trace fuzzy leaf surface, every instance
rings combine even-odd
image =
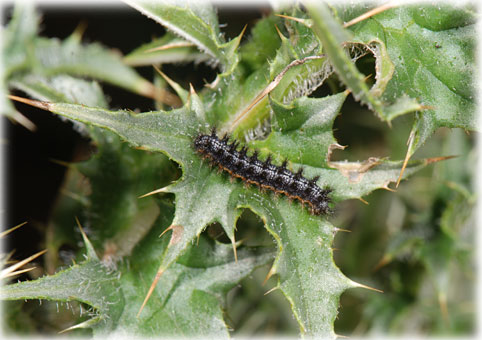
[[[176,171],[175,167],[170,163],[165,155],[158,153],[152,153],[134,149],[127,144],[121,141],[117,135],[104,131],[95,130],[91,132],[97,146],[97,153],[85,162],[76,164],[73,166],[87,178],[92,189],[88,197],[89,207],[84,215],[88,224],[95,232],[91,237],[94,245],[99,249],[115,249],[115,256],[119,258],[130,254],[132,250],[150,229],[161,212],[155,202],[153,197],[138,199],[153,187],[169,183]]]
[[[128,0],[127,3],[145,15],[159,23],[175,34],[196,45],[201,52],[205,53],[223,65],[223,71],[230,71],[238,61],[238,57],[234,50],[239,43],[238,38],[226,43],[220,31],[217,16],[215,10],[209,2],[201,2],[189,1],[180,3],[172,0],[159,2],[147,0]]]
[[[75,300],[88,304],[97,310],[98,316],[91,319],[95,323],[94,327],[100,327],[102,333],[107,333],[114,328],[121,314],[125,302],[123,294],[120,288],[117,275],[113,272],[108,270],[98,259],[92,258],[88,258],[85,262],[74,265],[67,269],[50,276],[46,276],[37,280],[29,281],[3,286],[0,292],[0,299],[8,300],[19,299],[42,299],[62,301],[70,301]]]
[[[12,19],[6,28],[3,32],[3,46],[2,50],[4,66],[4,77],[8,77],[8,74],[15,70],[23,68],[27,62],[25,50],[27,46],[31,45],[37,33],[37,27],[39,20],[39,16],[35,11],[31,3],[23,3],[14,7]]]
[[[322,55],[322,46],[313,31],[303,23],[289,20],[285,20],[286,33],[280,33],[281,41],[281,45],[270,65],[270,74],[271,78],[275,78],[286,67],[295,60],[303,60],[303,58],[318,57],[320,59],[310,60],[289,69],[283,77],[278,85],[270,95],[273,98],[285,104],[291,103],[294,99],[309,95],[321,85],[330,76],[333,71],[331,64],[327,62],[327,58]],[[299,10],[293,10],[292,16],[300,17],[304,18],[305,14]]]
[[[231,246],[216,242],[202,235],[196,244],[191,245],[186,253],[162,275],[149,303],[142,312],[139,318],[136,318],[140,306],[162,259],[163,253],[168,244],[167,238],[161,239],[157,238],[165,225],[153,229],[134,251],[128,273],[122,277],[121,282],[128,303],[120,319],[116,335],[127,333],[148,336],[155,336],[161,334],[165,336],[198,336],[222,338],[229,338],[221,307],[225,304],[225,294],[255,268],[273,260],[273,249],[241,249],[238,253],[238,262],[235,261]]]
[[[153,88],[152,84],[140,76],[132,69],[123,63],[121,57],[117,54],[96,43],[82,45],[75,33],[70,37],[63,41],[52,39],[36,38],[33,53],[28,56],[33,72],[37,72],[44,75],[69,74],[75,76],[89,77],[107,82],[142,95],[153,96]]]
[[[4,76],[7,82],[17,76],[23,77],[20,73],[30,72],[45,76],[51,76],[59,74],[86,77],[102,80],[140,94],[148,96],[154,96],[152,84],[137,74],[134,70],[122,63],[120,56],[97,43],[81,44],[79,33],[75,32],[68,38],[62,42],[57,39],[42,38],[37,35],[37,28],[38,16],[31,6],[17,6],[13,18],[6,29],[5,40],[2,51],[5,63]]]
[[[45,101],[72,103],[107,108],[107,103],[104,94],[98,83],[72,77],[68,75],[62,74],[54,76],[44,76],[36,74],[29,74],[22,76],[18,76],[10,80],[10,86],[25,92],[35,99]]]
[[[137,314],[141,303],[162,258],[162,254],[167,246],[167,238],[159,239],[159,234],[168,225],[172,212],[172,206],[161,203],[159,208],[164,212],[156,224],[126,258],[130,265],[123,263],[115,270],[106,268],[105,263],[98,260],[92,247],[88,242],[88,260],[56,274],[39,279],[5,286],[0,291],[0,299],[43,299],[63,301],[75,300],[89,304],[96,309],[96,316],[84,323],[81,327],[93,327],[95,337],[115,338],[119,336],[140,335],[153,337],[160,334],[192,336],[198,335],[228,338],[228,331],[224,322],[222,308],[226,293],[256,268],[272,261],[274,254],[273,250],[268,248],[245,248],[240,250],[236,262],[230,245],[221,244],[202,236],[198,243],[191,246],[185,254],[164,273],[150,303],[138,318]]]
[[[355,98],[365,104],[379,115],[383,119],[388,121],[392,118],[402,114],[421,109],[417,101],[406,97],[395,98],[392,104],[383,102],[380,97],[383,92],[379,90],[386,86],[387,77],[391,76],[389,61],[383,59],[383,55],[379,55],[377,80],[378,82],[374,88],[370,89],[365,80],[365,76],[359,71],[345,50],[343,45],[353,40],[352,34],[343,28],[326,4],[319,2],[310,2],[308,7],[309,13],[313,20],[312,26],[323,46],[323,50],[327,55],[336,72],[340,78],[352,92]]]
[[[354,40],[369,44],[374,41],[380,41],[386,48],[388,54],[395,67],[392,79],[388,83],[381,99],[387,103],[393,103],[399,98],[406,96],[417,98],[420,103],[431,108],[417,113],[412,131],[414,141],[409,147],[409,155],[413,154],[432,134],[439,127],[457,127],[469,130],[476,130],[475,89],[474,84],[476,31],[475,27],[476,15],[472,5],[454,6],[450,4],[439,4],[435,5],[421,5],[403,6],[388,10],[349,28],[354,36]],[[338,11],[344,13],[342,19],[348,21],[360,12],[353,11]],[[386,118],[391,119],[392,114]]]
[[[276,30],[277,25],[279,27],[281,23],[281,18],[271,15],[259,20],[253,28],[250,33],[249,41],[240,46],[240,54],[243,66],[245,66],[251,70],[255,70],[258,68],[265,66],[266,62],[273,59],[280,44],[279,36]]]
[[[319,98],[312,98],[302,97],[294,101],[288,105],[284,105],[272,99],[271,104],[274,114],[274,125],[272,133],[264,141],[256,141],[252,143],[254,147],[261,150],[268,150],[277,154],[283,153],[283,155],[293,162],[316,167],[326,167],[327,162],[326,157],[330,145],[336,143],[332,132],[333,122],[340,110],[348,94],[344,92],[336,95]],[[299,151],[304,149],[304,153]]]
[[[1,78],[0,89],[1,93],[6,93],[8,88],[7,79],[9,74],[16,70],[20,70],[26,66],[27,62],[25,51],[25,46],[30,46],[37,32],[37,27],[39,18],[31,3],[19,3],[14,9],[11,20],[7,26],[2,32],[2,56],[3,66],[1,74]],[[0,105],[2,109],[1,113],[15,120],[21,121],[23,117],[18,114],[12,104],[5,95],[0,100]]]
[[[300,327],[301,335],[310,337],[335,338],[333,323],[336,318],[340,294],[345,290],[357,285],[344,276],[334,263],[331,245],[335,234],[333,226],[325,219],[307,214],[303,209],[295,208],[285,199],[274,200],[267,195],[253,192],[239,194],[244,206],[248,206],[260,215],[265,217],[266,227],[275,239],[278,245],[278,253],[270,273],[278,275],[277,287],[281,290],[291,304],[291,308]]]
[[[166,183],[165,173],[172,173],[165,156],[134,149],[109,132],[92,127],[89,133],[98,146],[98,151],[89,161],[74,165],[70,171],[79,170],[89,181],[93,191],[85,198],[89,202],[83,214],[92,231],[93,242],[98,250],[103,247],[103,263],[113,267],[120,258],[128,259],[130,265],[119,268],[118,273],[123,273],[117,289],[126,293],[128,303],[115,305],[116,315],[109,310],[98,310],[98,316],[82,324],[82,328],[93,326],[96,336],[104,336],[107,331],[112,336],[140,334],[151,336],[162,334],[178,335],[183,334],[198,335],[201,329],[203,335],[227,338],[228,333],[220,306],[227,291],[258,266],[265,264],[273,259],[272,249],[251,250],[243,249],[238,252],[238,262],[234,261],[232,247],[218,244],[203,239],[180,260],[182,264],[175,263],[165,272],[160,284],[164,287],[170,285],[169,291],[159,287],[160,294],[154,294],[150,301],[154,309],[149,312],[149,305],[139,320],[136,315],[166,249],[166,237],[160,243],[158,236],[172,219],[171,207],[155,204],[153,197],[138,199],[140,195],[159,185]],[[67,96],[75,89],[85,88],[90,95],[86,99],[94,100],[102,92],[96,84],[68,77],[45,77],[35,77],[23,87],[34,97],[45,100],[62,99],[68,101],[81,99]],[[120,322],[113,325],[98,322],[104,319],[118,318],[120,309],[123,316]],[[56,250],[62,240],[58,238],[50,245]],[[42,294],[37,285],[33,284],[32,294]],[[51,279],[45,284],[54,287],[58,280]],[[139,285],[139,277],[145,278],[144,285]],[[158,215],[161,219],[152,226]],[[82,300],[71,294],[74,300]],[[79,95],[83,91],[73,91]],[[91,287],[88,280],[86,286]]]

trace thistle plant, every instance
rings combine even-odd
[[[279,315],[277,326],[292,317],[301,337],[335,338],[337,333],[352,334],[350,308],[344,307],[336,325],[342,293],[348,302],[361,299],[365,307],[357,313],[359,332],[403,332],[418,314],[419,329],[434,334],[465,334],[473,329],[471,296],[454,295],[471,287],[471,237],[475,199],[471,183],[474,155],[471,136],[458,132],[476,130],[474,77],[475,9],[470,3],[457,7],[446,4],[383,5],[311,2],[278,6],[230,39],[223,34],[215,8],[210,3],[130,0],[126,4],[166,28],[168,32],[124,56],[96,42],[83,42],[80,28],[64,40],[42,37],[38,27],[39,15],[31,6],[15,6],[12,18],[3,32],[4,86],[11,94],[4,97],[3,113],[12,120],[33,127],[19,112],[22,102],[67,119],[97,147],[87,161],[67,164],[67,174],[42,244],[47,251],[44,267],[56,273],[2,286],[0,296],[14,307],[5,312],[10,320],[24,317],[23,300],[58,301],[73,310],[68,326],[58,329],[69,334],[104,336],[194,336],[224,338],[240,329],[248,335],[269,329],[250,325],[246,309],[255,297],[282,306],[281,311],[258,302],[254,312],[261,321],[272,320],[272,313]],[[226,136],[277,165],[284,163],[292,173],[302,169],[307,179],[316,178],[317,186],[330,189],[332,215],[313,215],[300,204],[214,170],[194,149],[194,139],[200,134],[209,134],[214,127],[219,138]],[[345,135],[334,125],[351,111],[352,117],[369,110],[384,133],[388,155],[370,154],[362,161],[347,161],[352,155],[333,134],[353,138],[371,129],[361,123]],[[170,63],[206,63],[217,72],[213,80],[196,89],[164,71]],[[151,99],[154,112],[137,112],[135,107],[115,108],[105,94],[101,85],[109,84]],[[363,231],[349,226],[354,222],[353,201],[367,227]],[[64,262],[59,254],[66,243],[76,249],[71,263]],[[153,66],[153,82],[141,77],[134,67]],[[346,228],[355,231],[337,238],[339,253],[334,261],[335,236]],[[377,225],[376,216],[385,216],[387,229]],[[21,331],[21,327],[8,321],[11,331]],[[399,122],[412,124],[408,131],[400,128]],[[458,128],[440,135],[440,128]],[[261,297],[252,291],[269,292]],[[400,182],[419,172],[411,181]],[[31,320],[31,329],[39,327]]]

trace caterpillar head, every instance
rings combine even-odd
[[[194,141],[194,146],[197,151],[201,153],[205,152],[206,151],[210,148],[210,144],[211,144],[209,135],[207,135],[201,134],[197,136]]]

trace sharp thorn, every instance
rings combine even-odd
[[[162,267],[160,267],[153,281],[145,298],[136,316],[138,319],[142,311],[153,292],[159,280],[163,273],[163,271]]]
[[[153,191],[140,196],[137,198],[142,198],[153,195],[159,193],[168,192],[168,187],[164,187],[164,188],[157,189]]]
[[[263,287],[269,279],[275,272],[275,271],[274,267],[271,267],[262,284]]]
[[[279,286],[276,286],[272,288],[263,294],[265,296],[278,289],[279,289]]]
[[[235,262],[236,263],[238,263],[238,260],[237,251],[235,239],[233,234],[233,236],[232,245],[234,254]]]
[[[173,225],[171,225],[163,231],[159,236],[160,239],[167,231],[168,231],[173,229]]]
[[[0,238],[2,238],[8,234],[19,228],[28,223],[26,220],[25,222],[23,222],[7,230],[0,233]]]
[[[374,291],[381,293],[383,293],[383,291],[372,287],[368,286],[352,281],[355,285],[355,287],[363,288]]]

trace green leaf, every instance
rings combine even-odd
[[[425,5],[403,6],[386,11],[355,25],[350,28],[354,35],[354,40],[369,43],[379,40],[385,47],[389,56],[395,67],[392,79],[388,83],[381,99],[388,103],[394,103],[398,99],[405,96],[418,99],[420,103],[430,108],[417,113],[412,131],[413,139],[408,151],[410,157],[432,134],[439,127],[458,127],[470,130],[476,130],[474,81],[475,67],[474,53],[475,39],[475,13],[471,5],[456,7],[446,4],[437,6]],[[344,17],[345,21],[352,17]]]
[[[291,28],[290,39],[281,35],[281,45],[275,55],[274,60],[257,67],[245,80],[239,67],[232,77],[219,77],[220,81],[216,91],[211,93],[211,100],[215,102],[210,106],[208,120],[218,123],[221,121],[225,123],[236,138],[242,139],[249,139],[244,132],[260,130],[260,126],[264,128],[271,115],[268,98],[266,90],[275,84],[269,96],[284,103],[288,103],[295,99],[312,93],[333,72],[324,58],[313,60],[302,60],[306,57],[311,58],[319,54],[319,46],[313,35],[308,33],[305,26],[301,25]],[[249,107],[263,92],[264,94],[254,106]],[[249,46],[262,43],[253,38]],[[247,106],[249,114],[245,114]],[[208,98],[205,102],[211,102]],[[242,119],[238,120],[241,114]],[[221,99],[218,94],[222,94]]]
[[[342,47],[342,44],[351,39],[351,35],[337,22],[327,5],[320,2],[318,3],[311,2],[308,6],[308,10],[310,15],[313,20],[313,30],[321,41],[323,47],[323,51],[328,55],[332,64],[341,80],[350,88],[355,98],[369,105],[374,111],[381,112],[381,103],[369,93],[369,89],[364,80],[364,75],[359,72]]]
[[[59,273],[33,281],[19,283],[3,287],[0,291],[0,299],[44,299],[66,301],[76,300],[93,306],[97,311],[97,316],[75,327],[94,327],[94,336],[135,334],[149,336],[162,335],[195,335],[212,336],[228,338],[228,331],[224,322],[221,307],[225,302],[227,292],[256,268],[271,262],[274,256],[272,248],[243,248],[238,251],[238,257],[236,262],[231,246],[222,244],[202,236],[197,243],[191,246],[183,256],[164,273],[150,301],[139,317],[137,315],[144,296],[156,272],[167,244],[164,239],[160,240],[158,236],[170,220],[172,208],[161,202],[160,210],[165,212],[155,226],[142,236],[142,240],[133,249],[132,253],[127,255],[124,262],[109,262],[110,268],[105,268],[105,257],[102,263],[95,257],[90,257],[84,262]],[[87,239],[88,249],[94,250]],[[111,266],[117,267],[114,271]]]
[[[270,64],[270,75],[272,79],[278,76],[291,63],[295,60],[302,60],[306,58],[319,57],[319,59],[309,60],[303,63],[290,68],[284,75],[277,87],[271,92],[271,97],[286,104],[297,98],[310,95],[314,91],[332,74],[333,68],[323,55],[321,45],[312,30],[304,24],[290,20],[285,20],[285,27],[290,36],[281,35],[281,45],[276,54],[274,59]],[[305,15],[299,10],[293,10],[293,16],[302,17]]]
[[[476,8],[471,4],[452,4],[442,3],[435,6],[411,6],[410,10],[416,24],[432,31],[442,31],[475,24],[478,18]]]
[[[121,57],[117,54],[96,43],[86,44],[81,44],[78,37],[75,32],[71,37],[62,42],[55,39],[36,38],[34,42],[34,48],[33,53],[29,55],[30,63],[29,67],[33,69],[33,72],[45,75],[69,74],[70,75],[88,77],[104,81],[142,95],[153,97],[155,90],[152,84],[140,76],[132,69],[123,63]]]
[[[49,76],[66,73],[71,75],[92,77],[96,79],[105,81],[143,95],[154,97],[154,89],[152,84],[141,77],[132,69],[122,63],[120,56],[96,43],[81,45],[80,40],[80,34],[76,31],[67,39],[62,42],[56,39],[48,39],[35,36],[36,30],[37,15],[30,5],[26,11],[20,7],[16,8],[14,16],[7,29],[3,53],[5,64],[4,76],[7,81],[21,71],[29,70],[39,74]]]
[[[281,18],[271,15],[257,21],[250,33],[249,41],[240,46],[240,52],[241,62],[243,66],[247,66],[251,72],[261,67],[264,67],[267,62],[273,59],[280,45],[279,36],[275,28],[281,24]]]
[[[331,245],[334,237],[334,227],[325,220],[318,217],[309,215],[301,209],[294,209],[285,199],[271,200],[266,196],[255,193],[249,193],[240,197],[245,199],[245,204],[261,215],[266,217],[266,227],[273,236],[278,244],[279,252],[270,274],[279,274],[278,285],[290,303],[295,316],[300,326],[301,334],[308,337],[335,338],[333,324],[337,314],[339,297],[345,289],[358,286],[344,276],[336,266],[333,261]]]
[[[145,15],[161,24],[175,34],[196,45],[200,51],[210,56],[223,65],[223,71],[230,73],[239,60],[235,50],[239,43],[239,39],[235,39],[230,42],[226,43],[220,31],[217,17],[213,7],[209,2],[199,2],[179,3],[175,1],[167,1],[159,2],[147,0],[130,0],[126,2]]]
[[[159,227],[151,232],[135,250],[132,257],[128,274],[122,277],[121,282],[123,288],[126,293],[126,308],[119,322],[119,331],[128,330],[130,334],[138,334],[148,336],[152,336],[161,334],[165,336],[197,336],[223,338],[228,338],[228,331],[223,318],[223,313],[221,309],[225,302],[225,294],[243,278],[247,276],[253,269],[272,261],[274,255],[272,250],[259,248],[239,249],[237,263],[234,258],[232,247],[214,241],[202,235],[196,244],[190,246],[186,253],[161,276],[158,285],[149,302],[143,310],[139,318],[136,318],[140,306],[157,270],[167,243],[160,243],[158,237],[160,231]]]
[[[365,77],[356,67],[344,49],[343,45],[354,40],[351,32],[345,30],[333,15],[328,6],[320,2],[309,2],[308,7],[309,13],[313,20],[313,29],[323,45],[323,50],[328,56],[330,61],[339,77],[347,86],[352,92],[355,99],[360,100],[379,115],[383,119],[389,121],[395,117],[408,112],[418,110],[422,108],[415,100],[410,100],[404,96],[402,101],[394,100],[392,106],[384,102],[383,98],[380,98],[386,85],[388,78],[391,77],[392,68],[382,48],[378,61],[377,80],[378,84],[370,90],[365,81]]]
[[[37,33],[37,28],[39,20],[40,20],[38,15],[35,11],[32,3],[22,3],[18,2],[14,8],[12,19],[3,33],[3,46],[2,50],[4,67],[3,77],[7,78],[9,74],[24,67],[27,63],[26,50],[30,48],[33,41]]]
[[[32,41],[36,35],[39,18],[33,7],[33,3],[22,3],[18,2],[14,8],[12,18],[8,25],[2,33],[2,54],[3,68],[1,74],[0,93],[7,93],[7,79],[11,73],[24,68],[28,62],[25,50],[32,45]],[[1,113],[23,125],[31,130],[35,129],[35,125],[19,113],[18,113],[6,96],[2,96],[0,100]]]
[[[321,176],[318,185],[329,187],[333,188],[333,197],[337,200],[360,198],[378,188],[388,188],[388,184],[396,180],[402,164],[374,158],[363,162],[332,162],[328,158],[332,148],[337,145],[333,135],[333,123],[338,114],[348,93],[345,92],[322,98],[299,98],[289,105],[283,105],[271,99],[271,106],[274,111],[272,132],[264,141],[254,141],[249,144],[265,155],[271,152],[280,163],[285,158],[290,160],[291,168],[296,171],[299,167],[303,167],[305,176],[309,178],[317,175]],[[424,167],[428,161],[421,160],[410,162],[404,175],[408,176]]]
[[[80,103],[83,102],[94,107],[96,102],[105,108],[106,103],[105,99],[98,97],[88,98],[89,85],[76,82],[79,92],[66,94],[63,90],[65,98],[60,94],[62,86],[69,87],[73,86],[67,78],[70,75],[85,77],[85,76],[108,82],[143,95],[153,97],[158,96],[157,91],[151,83],[141,77],[131,68],[123,64],[121,59],[117,53],[110,51],[98,44],[81,45],[81,37],[79,32],[74,32],[69,38],[62,42],[55,39],[46,39],[37,36],[37,24],[40,18],[31,5],[17,5],[14,9],[14,15],[5,32],[5,42],[2,51],[5,68],[3,74],[2,87],[15,87],[37,95],[41,98],[50,98],[50,100]],[[31,122],[17,112],[10,102],[3,98],[4,108],[3,112],[13,119],[30,129],[35,128]],[[168,104],[171,98],[165,98]]]
[[[330,166],[336,169],[329,170],[324,172],[326,180],[321,180],[321,185],[328,185],[334,189],[333,198],[340,201],[348,199],[360,198],[379,188],[389,189],[389,184],[397,181],[403,161],[390,161],[382,159],[371,158],[362,162],[331,162]],[[402,178],[405,179],[422,169],[432,162],[430,159],[409,161]],[[306,167],[306,174],[313,173],[309,167]]]
[[[108,253],[115,249],[112,261],[129,254],[133,248],[150,229],[160,212],[152,198],[138,199],[157,185],[167,184],[172,178],[163,174],[176,174],[175,168],[163,154],[151,154],[144,151],[134,149],[120,140],[118,136],[108,132],[90,128],[89,134],[97,146],[97,152],[90,160],[70,166],[69,178],[75,176],[71,173],[80,171],[86,178],[81,179],[91,185],[91,194],[79,193],[84,205],[83,215],[87,223],[95,232],[94,242],[96,247]],[[74,78],[64,75],[49,77],[27,75],[11,84],[40,100],[61,101],[103,107],[107,106],[102,91],[97,83]],[[59,222],[52,225],[56,232],[51,240],[49,250],[55,253],[67,238],[65,230]],[[62,223],[70,223],[73,215],[62,219]]]
[[[17,76],[11,79],[9,83],[11,87],[21,90],[38,100],[82,104],[89,106],[100,107],[107,108],[107,103],[104,94],[97,82],[92,82],[62,74],[55,76],[45,76],[33,74],[28,74],[21,76]]]
[[[62,246],[75,247],[76,234],[72,230],[65,227],[71,225],[74,216],[82,216],[89,205],[93,203],[87,198],[87,188],[80,186],[85,180],[74,165],[68,168],[60,198],[52,211],[52,218],[49,222],[46,240],[47,251],[45,265],[48,273],[52,273],[60,266],[59,251]],[[27,74],[22,76],[16,76],[10,82],[11,87],[24,91],[30,96],[39,100],[67,102],[102,107],[107,107],[107,103],[102,90],[97,82],[74,78],[68,75],[44,76],[33,74]],[[103,136],[97,132],[76,121],[72,121],[77,130],[87,135],[94,136]],[[106,135],[103,140],[108,140],[105,147],[109,149],[116,140],[120,143],[117,136],[111,135],[110,139]],[[103,135],[109,133],[105,131],[101,131]],[[97,208],[97,201],[93,205]],[[118,154],[122,157],[125,153]],[[129,148],[129,151],[136,151]]]
[[[150,191],[156,186],[168,184],[174,177],[176,170],[175,166],[168,161],[167,157],[159,153],[154,154],[140,150],[133,149],[127,144],[121,141],[118,136],[106,131],[92,130],[91,134],[97,146],[97,153],[92,158],[85,162],[75,164],[74,167],[87,178],[92,189],[88,197],[89,207],[84,214],[87,223],[95,233],[94,245],[108,253],[108,248],[115,249],[115,257],[119,258],[128,255],[131,251],[150,229],[161,212],[152,197],[139,199],[140,196]]]
[[[197,119],[196,114],[203,115],[203,112],[197,112],[190,110],[187,106],[167,112],[160,111],[137,114],[123,110],[117,111],[111,111],[99,108],[63,103],[47,103],[48,109],[65,117],[77,120],[95,126],[106,128],[114,132],[135,146],[143,146],[148,150],[164,152],[171,158],[177,161],[182,160],[188,160],[185,156],[187,150],[191,150],[191,142],[198,130]]]
[[[176,204],[182,208],[176,216],[172,225],[180,224],[183,229],[181,240],[171,247],[165,256],[165,269],[174,262],[185,249],[192,239],[198,235],[206,225],[216,219],[203,208],[196,203],[199,195],[206,195],[209,200],[213,200],[212,191],[214,187],[208,186],[208,191],[204,192],[203,186],[198,184],[198,177],[187,175],[200,172],[207,174],[206,178],[210,178],[215,183],[221,184],[219,176],[209,174],[209,170],[205,165],[201,166],[201,161],[192,148],[192,141],[197,132],[195,128],[198,124],[193,112],[186,107],[168,113],[162,112],[133,115],[124,111],[115,112],[70,104],[50,103],[51,110],[66,117],[109,129],[115,132],[132,144],[140,146],[150,150],[161,151],[182,164],[184,171],[184,180],[180,183],[188,183],[186,197],[180,191],[176,196]],[[198,212],[200,218],[192,218],[197,215],[193,212],[194,207]],[[191,105],[196,106],[195,100],[191,96]],[[222,209],[214,216],[223,216]],[[233,225],[228,234],[233,235]],[[223,188],[224,192],[229,192],[228,188]],[[171,191],[179,190],[172,186]],[[202,174],[200,178],[205,178]],[[188,203],[183,201],[188,199]]]
[[[287,158],[293,162],[318,167],[326,166],[327,162],[326,156],[330,145],[336,143],[332,130],[334,120],[338,114],[348,94],[344,92],[336,95],[319,98],[311,98],[303,97],[295,100],[289,105],[284,105],[273,99],[271,101],[271,106],[274,112],[274,125],[272,133],[264,141],[254,141],[252,144],[255,148],[265,152],[270,151]],[[304,153],[299,151],[304,149]]]
[[[210,110],[206,112],[206,120],[217,125],[224,125],[230,127],[234,125],[233,119],[255,100],[255,99],[266,87],[269,83],[269,78],[267,66],[258,69],[252,73],[245,79],[242,78],[238,68],[234,77],[219,77],[221,80],[219,86],[205,97],[205,102],[213,102]],[[269,116],[269,110],[267,97],[264,97],[256,106],[251,109],[249,117],[233,131],[233,136],[244,140],[243,131],[255,128],[263,123]]]
[[[42,278],[32,281],[28,281],[4,286],[0,289],[0,299],[6,300],[25,299],[41,299],[63,301],[70,301],[74,300],[85,303],[96,309],[98,315],[92,319],[91,326],[95,321],[95,327],[103,328],[103,333],[107,333],[114,328],[121,314],[125,303],[123,294],[120,288],[118,278],[115,272],[110,271],[100,262],[96,259],[87,259],[86,261],[50,276],[46,276]]]

